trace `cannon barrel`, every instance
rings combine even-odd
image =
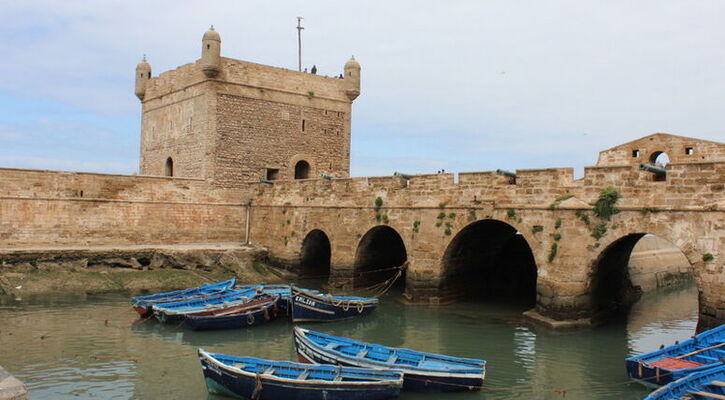
[[[320,174],[321,178],[328,180],[334,179],[335,178],[334,175],[330,174]]]
[[[267,184],[271,185],[275,183],[274,182],[270,180],[266,179],[264,179],[260,178],[259,181],[261,183]]]
[[[516,178],[516,173],[514,172],[509,171],[501,169],[497,169],[496,172],[497,174],[506,176],[510,178]]]
[[[394,176],[399,177],[405,179],[411,179],[412,176],[411,175],[399,172],[395,172],[394,175]]]
[[[658,175],[666,175],[666,169],[660,167],[642,163],[641,165],[640,163],[640,170],[642,170],[654,173]]]

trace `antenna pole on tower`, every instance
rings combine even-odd
[[[298,71],[302,72],[302,65],[301,40],[301,31],[305,28],[301,26],[301,21],[304,17],[297,17],[298,24],[296,29],[298,30]]]

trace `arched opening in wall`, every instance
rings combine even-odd
[[[321,230],[316,229],[309,232],[303,240],[302,244],[299,276],[304,278],[327,279],[330,274],[331,252],[331,245],[328,236]]]
[[[698,310],[697,289],[694,282],[692,265],[682,251],[668,241],[657,236],[643,233],[635,233],[623,237],[614,242],[601,252],[592,269],[590,280],[590,300],[592,320],[598,324],[617,319],[627,319],[638,327],[662,323],[668,320],[692,324],[693,333],[697,322]]]
[[[173,161],[171,157],[168,157],[165,163],[164,175],[169,177],[174,176],[174,166]]]
[[[388,281],[395,277],[399,270],[396,268],[403,266],[407,260],[407,253],[404,242],[396,230],[386,225],[380,225],[371,229],[361,238],[356,251],[354,269],[354,286],[359,287],[370,286]],[[401,287],[405,282],[404,272],[395,282],[396,286]]]
[[[650,156],[650,160],[649,160],[652,165],[657,166],[663,168],[667,166],[669,164],[670,160],[668,154],[663,151],[656,151]]]
[[[294,179],[307,179],[309,178],[310,170],[310,165],[307,161],[303,160],[300,160],[295,164]]]
[[[499,220],[482,220],[469,224],[453,238],[444,253],[442,264],[443,275],[441,285],[443,295],[452,298],[465,298],[477,300],[486,300],[495,299],[517,304],[530,308],[535,305],[536,298],[537,267],[532,251],[525,238],[512,226]]]

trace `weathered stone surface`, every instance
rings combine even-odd
[[[27,400],[29,399],[27,390],[23,384],[16,378],[11,375],[0,366],[0,400]]]

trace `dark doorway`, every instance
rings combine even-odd
[[[304,239],[302,245],[299,276],[304,278],[327,279],[330,273],[331,253],[331,245],[328,237],[323,231],[315,229],[308,233]]]
[[[298,162],[297,162],[295,166],[295,173],[294,178],[297,179],[307,179],[309,178],[310,170],[310,164],[306,161],[302,160]]]
[[[393,268],[402,266],[407,261],[407,252],[401,236],[392,227],[381,225],[371,229],[361,238],[356,252],[354,285],[357,287],[368,286],[387,281],[396,275],[398,271]],[[395,283],[404,284],[405,276],[400,276]]]
[[[537,267],[531,250],[525,238],[513,227],[503,222],[495,220],[482,220],[468,225],[455,236],[444,253],[442,287],[443,296],[452,298],[463,297],[474,299],[505,299],[530,307],[535,305],[536,295]]]

